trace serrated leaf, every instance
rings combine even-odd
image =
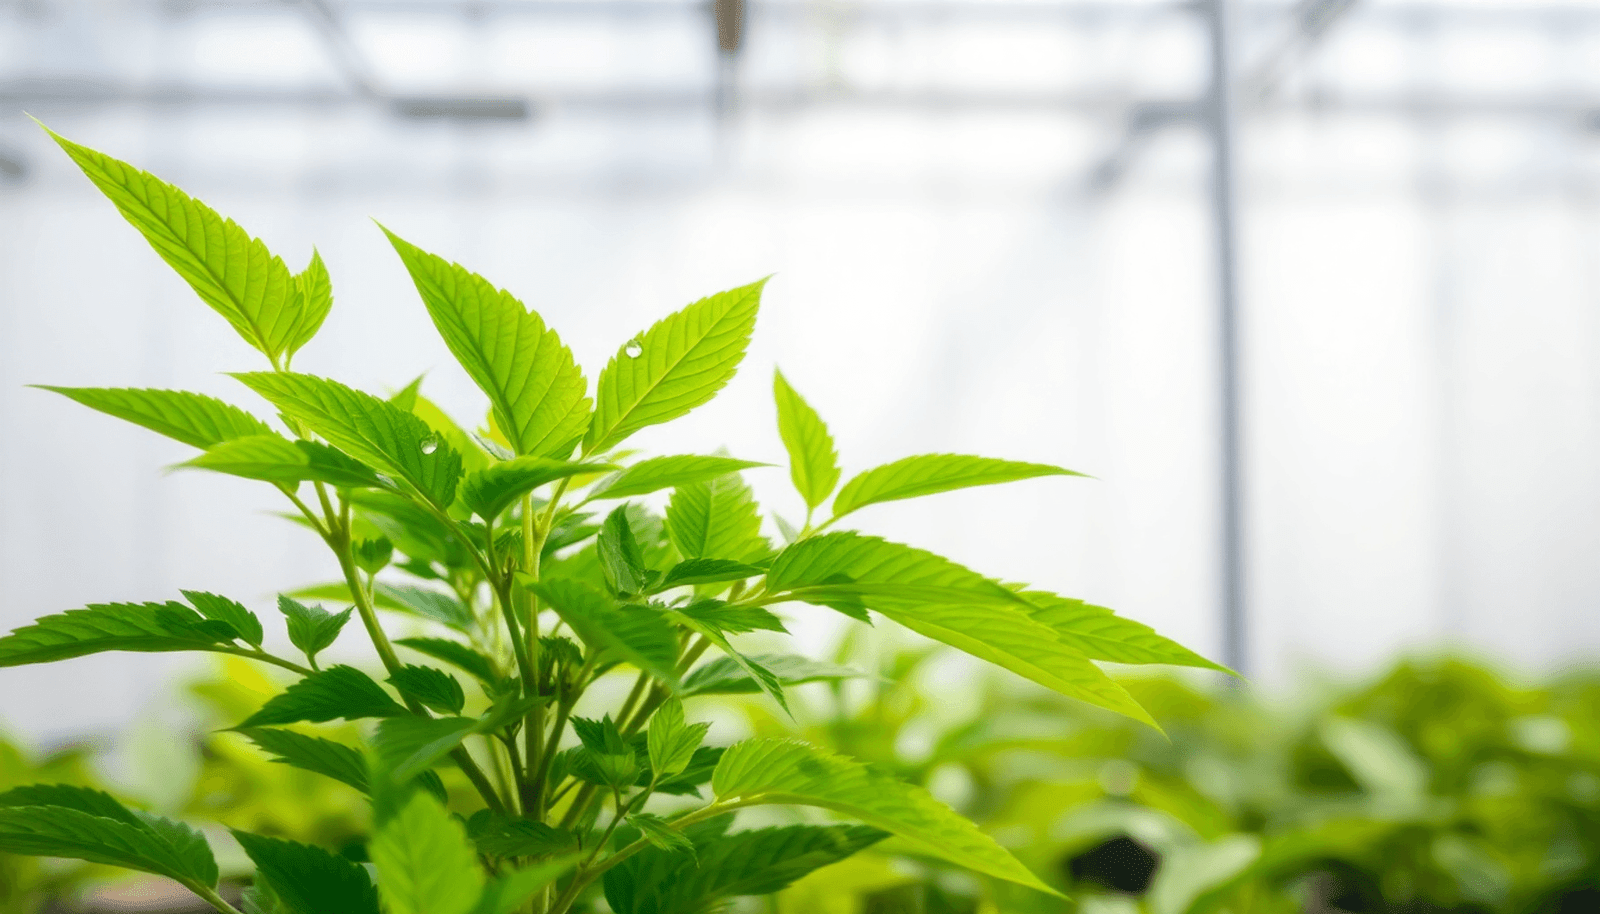
[[[417,792],[374,836],[368,847],[378,872],[379,889],[387,914],[468,914],[476,907],[486,880],[464,830],[439,802],[425,793]]]
[[[682,773],[687,767],[709,728],[709,723],[686,724],[682,702],[675,698],[662,704],[651,718],[648,726],[647,747],[652,769],[665,779]]]
[[[587,428],[590,410],[586,380],[569,350],[536,312],[529,311],[520,301],[465,268],[417,248],[384,229],[408,269],[439,332],[450,351],[492,403],[497,426],[520,455],[566,457]]]
[[[760,689],[774,700],[785,713],[792,716],[779,678],[770,670],[739,652],[730,644],[719,628],[677,611],[669,610],[676,621],[697,632],[741,668]]]
[[[193,886],[215,887],[219,871],[208,845],[198,833],[182,824],[127,809],[108,795],[90,789],[60,785],[35,785],[0,793],[0,852],[34,856],[66,857],[153,873]]]
[[[273,891],[286,914],[379,914],[377,889],[364,866],[317,847],[290,841],[269,838],[237,830],[230,831],[257,868],[258,875]]]
[[[215,398],[192,392],[152,389],[122,388],[77,388],[37,385],[41,389],[61,394],[95,410],[123,419],[192,446],[205,449],[226,441],[251,436],[276,434],[272,428],[246,411]]]
[[[451,664],[485,683],[496,683],[501,678],[494,672],[492,660],[486,655],[467,645],[452,640],[435,638],[398,638],[395,643],[431,657]]]
[[[389,565],[392,560],[394,552],[393,543],[386,537],[380,536],[374,539],[361,539],[352,543],[352,558],[359,569],[369,575],[374,575]]]
[[[788,634],[787,630],[777,616],[762,607],[730,604],[716,599],[698,600],[682,608],[677,612],[694,620],[723,632],[738,634],[759,630],[773,631]]]
[[[1077,649],[1091,659],[1128,664],[1167,664],[1209,669],[1227,673],[1231,671],[1160,635],[1146,625],[1118,616],[1111,609],[1041,591],[1024,591],[1019,594],[1037,608],[1031,614],[1034,619],[1054,630],[1058,640]]]
[[[464,472],[474,472],[490,465],[494,459],[478,439],[463,428],[428,397],[418,394],[407,409],[425,422],[429,427],[462,456]],[[508,453],[503,456],[507,458],[513,456]]]
[[[305,423],[311,430],[354,458],[403,479],[442,511],[450,507],[461,471],[461,456],[416,416],[374,396],[322,377],[288,372],[235,373],[236,378],[289,415]]]
[[[720,694],[748,694],[760,691],[760,686],[732,657],[721,657],[701,665],[689,673],[684,679],[683,692],[684,696]],[[774,674],[783,685],[795,685],[820,681],[836,681],[853,678],[861,678],[864,674],[850,668],[797,656],[796,655],[751,655],[748,659],[760,664]]]
[[[387,681],[404,695],[408,695],[427,707],[441,714],[459,714],[465,705],[465,694],[458,680],[448,673],[431,667],[407,665],[395,671]]]
[[[314,247],[312,257],[306,269],[293,277],[297,290],[302,298],[302,307],[287,342],[286,350],[291,355],[313,338],[331,309],[333,301],[331,279],[318,251]],[[289,364],[286,358],[285,367]]]
[[[725,750],[721,747],[700,746],[693,754],[687,767],[682,773],[656,782],[655,794],[677,796],[700,796],[698,788],[709,782],[715,768]],[[653,772],[646,768],[635,786],[648,787]]]
[[[540,486],[562,479],[612,468],[609,464],[575,462],[545,457],[526,456],[493,464],[464,478],[461,485],[460,498],[467,507],[487,521],[491,521],[518,499]]]
[[[276,364],[282,356],[289,354],[316,329],[307,313],[308,304],[285,263],[241,227],[174,186],[128,164],[47,131],[173,269],[248,342]]]
[[[680,485],[673,491],[667,511],[667,530],[672,543],[685,558],[719,558],[747,563],[764,559],[771,551],[770,545],[760,533],[761,523],[757,505],[749,488],[738,475],[732,474],[707,482]]]
[[[690,859],[694,859],[694,848],[690,840],[680,832],[674,829],[661,816],[645,813],[635,813],[627,816],[626,821],[639,830],[640,834],[653,846],[660,850],[687,855]]]
[[[815,806],[838,812],[894,834],[921,852],[985,874],[1058,895],[991,838],[921,788],[841,756],[790,740],[764,739],[737,743],[723,756],[711,783],[719,801]]]
[[[302,722],[324,722],[336,719],[352,720],[401,716],[409,713],[366,674],[350,666],[336,665],[309,676],[289,686],[285,692],[271,699],[258,711],[234,729],[244,729]]]
[[[208,621],[188,607],[176,602],[134,604],[126,603],[98,604],[39,619],[0,639],[0,667],[59,661],[106,651],[157,652],[192,650],[217,650],[236,635],[232,625]]]
[[[597,534],[596,548],[609,584],[617,593],[636,594],[644,592],[654,580],[654,574],[648,569],[627,517],[627,505],[617,507],[608,515]]]
[[[536,820],[495,815],[486,810],[474,816],[469,825],[474,842],[481,853],[504,858],[536,858],[576,851],[579,846],[578,837],[566,829],[552,826]]]
[[[474,621],[470,610],[455,597],[438,591],[412,585],[398,585],[379,582],[373,588],[375,596],[383,597],[383,608],[395,609],[423,617],[457,630],[465,631],[473,625]]]
[[[257,873],[252,884],[241,891],[240,906],[243,914],[295,914],[282,904],[266,879]]]
[[[279,435],[271,434],[237,438],[214,445],[204,453],[178,466],[210,470],[240,477],[282,484],[317,481],[343,488],[380,486],[381,482],[371,469],[323,443],[308,441],[291,441]]]
[[[278,598],[278,608],[286,618],[288,634],[292,644],[303,652],[314,663],[316,655],[333,644],[353,613],[353,607],[332,615],[318,605],[307,606],[281,593]]]
[[[606,652],[670,683],[676,683],[677,637],[672,627],[658,611],[640,606],[619,606],[608,597],[576,581],[556,579],[532,585],[536,593],[554,609],[592,652]],[[519,577],[526,587],[526,577]]]
[[[572,725],[582,744],[571,756],[573,771],[580,778],[616,789],[631,786],[641,774],[640,754],[639,749],[622,738],[615,723],[608,713],[601,721],[573,716]]]
[[[468,736],[479,731],[480,720],[460,717],[427,718],[411,716],[393,716],[380,722],[372,744],[373,750],[397,783],[404,783],[423,773],[444,758]]]
[[[583,454],[607,451],[641,428],[669,421],[710,400],[732,378],[745,353],[757,317],[760,295],[766,280],[704,298],[654,324],[648,331],[621,347],[599,376],[594,416],[584,440]]]
[[[725,559],[705,558],[692,558],[679,563],[669,570],[653,588],[658,591],[680,586],[727,582],[747,579],[764,574],[765,568]]]
[[[486,884],[481,898],[473,914],[516,914],[529,899],[575,866],[579,858],[573,856],[528,867],[491,880]]]
[[[867,505],[974,487],[1052,475],[1079,476],[1083,474],[1055,466],[966,455],[932,454],[908,457],[861,473],[844,485],[834,502],[833,517],[838,518]]]
[[[780,436],[789,455],[792,481],[809,508],[814,509],[823,503],[833,491],[838,482],[840,474],[837,451],[827,427],[816,412],[788,383],[780,371],[774,373],[774,388]]]
[[[264,751],[274,756],[273,761],[322,775],[342,782],[365,794],[369,791],[369,779],[365,759],[359,750],[343,744],[289,730],[270,728],[249,728],[238,731]]]
[[[589,494],[587,500],[626,498],[647,494],[681,485],[707,481],[744,469],[765,466],[761,463],[719,456],[675,455],[646,459],[630,466],[600,482]]]
[[[683,855],[647,849],[605,873],[606,900],[617,914],[694,914],[715,909],[715,903],[724,898],[774,894],[811,872],[854,855],[887,837],[889,833],[866,826],[796,826],[746,831],[728,835],[694,826],[684,832],[692,842],[698,862],[691,866]]]
[[[258,617],[238,602],[222,596],[205,592],[183,590],[182,594],[205,618],[225,623],[233,628],[240,638],[252,645],[260,647],[264,639],[264,630]]]

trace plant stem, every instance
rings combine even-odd
[[[218,911],[224,914],[242,914],[239,910],[220,897],[213,888],[197,883],[186,883],[186,887]]]
[[[299,665],[286,659],[275,656],[259,649],[251,650],[225,645],[219,645],[211,649],[216,652],[229,654],[273,664],[303,676],[311,676],[315,671]]]
[[[524,555],[524,571],[535,581],[539,580],[544,531],[535,522],[531,493],[523,497],[522,524]],[[527,635],[527,649],[534,678],[526,683],[529,694],[536,697],[540,694],[539,669],[538,663],[541,647],[539,640],[539,603],[537,595],[529,591],[526,596],[528,626]],[[544,708],[541,702],[531,709],[524,724],[525,756],[531,764],[543,758],[544,720]],[[532,799],[531,808],[525,800],[524,807],[530,817],[542,822],[544,814],[544,786],[539,772],[535,770],[530,778],[529,793]],[[550,509],[553,514],[558,496],[551,501]]]
[[[579,869],[566,889],[551,909],[551,914],[566,914],[584,888],[609,869],[623,862],[649,845],[648,839],[641,838],[591,868],[586,864]],[[669,827],[678,830],[716,816],[752,804],[742,801],[727,803],[714,803],[686,814],[668,823]]]

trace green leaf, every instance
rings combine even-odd
[[[286,914],[379,914],[378,892],[366,869],[361,865],[313,846],[265,837],[237,830],[230,831],[255,865],[259,876],[272,890]]]
[[[670,569],[653,589],[660,591],[679,586],[726,582],[747,579],[764,574],[765,568],[725,559],[694,558],[683,561]]]
[[[622,789],[633,785],[642,773],[639,751],[621,737],[616,725],[609,714],[599,721],[578,717],[572,717],[572,725],[582,744],[572,755],[573,772],[580,778],[614,789]]]
[[[587,382],[568,349],[537,313],[529,311],[520,301],[465,268],[417,248],[384,229],[410,273],[438,331],[452,353],[491,402],[498,426],[519,455],[566,457],[588,426],[591,403],[586,395]]]
[[[379,582],[374,587],[375,597],[382,598],[378,605],[384,608],[408,612],[439,623],[451,628],[464,631],[470,628],[474,622],[471,611],[455,597],[438,591],[412,585],[397,585]]]
[[[761,829],[723,835],[724,822],[709,830],[696,825],[685,830],[698,858],[693,866],[682,855],[647,848],[606,873],[604,885],[607,901],[617,914],[692,914],[715,909],[715,902],[725,898],[774,894],[815,870],[852,856],[887,837],[889,833],[866,826],[795,826]]]
[[[681,485],[707,481],[744,469],[768,465],[760,463],[719,456],[676,455],[651,458],[636,463],[600,482],[590,493],[587,500],[626,498],[647,494]]]
[[[732,474],[711,481],[677,486],[672,494],[667,511],[667,529],[672,543],[685,558],[717,558],[747,563],[762,560],[771,553],[770,545],[760,533],[761,523],[757,505],[749,488],[738,475]]]
[[[431,667],[407,665],[396,671],[388,680],[398,691],[415,699],[425,706],[441,714],[459,714],[465,705],[465,696],[461,684],[455,677],[446,672]]]
[[[644,334],[620,348],[599,376],[594,416],[584,440],[583,454],[607,451],[641,428],[670,421],[709,401],[732,378],[745,353],[756,319],[764,280],[752,284],[705,298],[657,322]]]
[[[205,592],[183,590],[182,594],[205,618],[228,624],[245,641],[259,648],[264,640],[264,630],[258,617],[238,602],[222,596]]]
[[[373,749],[397,783],[404,783],[426,771],[456,748],[468,736],[479,731],[479,719],[456,717],[427,718],[395,715],[381,722],[372,743]]]
[[[575,866],[579,858],[573,856],[512,871],[506,875],[489,881],[473,914],[516,914],[529,899]]]
[[[788,383],[780,371],[774,374],[774,393],[777,406],[779,432],[790,458],[791,479],[809,508],[814,509],[823,503],[833,491],[838,482],[840,474],[837,451],[830,433],[818,414]]]
[[[222,649],[236,634],[232,625],[207,620],[182,603],[98,604],[38,619],[33,624],[19,628],[0,640],[0,667],[59,661],[106,651],[157,652]]]
[[[264,751],[274,756],[273,761],[329,777],[344,783],[363,793],[369,792],[369,779],[365,759],[359,750],[343,744],[289,730],[270,728],[247,728],[238,731]]]
[[[494,672],[492,660],[486,655],[467,645],[452,640],[436,638],[398,638],[395,643],[436,659],[453,665],[485,683],[496,683],[502,678]]]
[[[463,828],[437,800],[419,791],[374,835],[368,849],[377,868],[380,893],[388,914],[468,914],[476,907],[486,880]]]
[[[401,410],[386,401],[331,380],[303,374],[284,372],[235,373],[239,380],[287,414],[305,423],[311,430],[356,459],[400,477],[442,510],[450,507],[461,470],[461,456],[415,415]]]
[[[303,300],[302,309],[288,340],[287,351],[291,355],[313,338],[331,309],[333,301],[331,279],[318,251],[314,248],[311,260],[305,270],[293,277],[296,287]]]
[[[1158,634],[1148,626],[1116,615],[1111,609],[1041,591],[1025,591],[1019,595],[1038,608],[1031,613],[1033,618],[1054,630],[1060,641],[1078,650],[1091,659],[1128,664],[1168,664],[1209,669],[1227,673],[1231,671]]]
[[[840,756],[792,740],[762,739],[737,743],[724,755],[714,775],[713,788],[720,802],[807,805],[833,810],[894,834],[921,852],[985,874],[1058,895],[991,838],[921,788]]]
[[[468,827],[473,833],[474,841],[480,853],[505,858],[535,858],[567,853],[578,850],[578,837],[566,829],[554,827],[536,820],[495,815],[486,810],[474,816]]]
[[[740,653],[731,645],[718,627],[704,623],[683,613],[669,610],[677,621],[700,634],[742,669],[759,688],[768,695],[788,714],[792,717],[779,678],[770,670]]]
[[[760,691],[760,686],[732,657],[721,657],[693,669],[684,679],[683,692],[685,696],[721,694],[748,694]],[[795,685],[819,681],[835,681],[863,677],[861,672],[834,664],[792,655],[752,655],[748,659],[759,664],[774,674],[783,685]]]
[[[280,900],[264,877],[257,872],[253,883],[241,891],[240,906],[243,914],[293,914]]]
[[[285,692],[271,699],[258,711],[234,729],[244,729],[302,722],[324,722],[340,718],[348,720],[394,717],[407,714],[406,710],[366,674],[350,666],[336,665],[307,677],[289,686]]]
[[[171,267],[182,276],[205,302],[228,320],[243,338],[277,364],[317,328],[307,313],[308,305],[286,264],[236,224],[172,185],[117,159],[70,141],[45,129]]]
[[[374,575],[389,565],[392,560],[394,552],[393,543],[386,537],[380,536],[374,539],[361,539],[352,543],[352,556],[357,568],[370,575]]]
[[[696,749],[701,745],[710,723],[686,724],[681,700],[674,698],[662,704],[651,718],[648,729],[648,753],[653,770],[663,778],[680,774],[686,769]]]
[[[35,785],[0,793],[0,852],[32,856],[66,857],[164,875],[192,887],[214,887],[218,878],[218,869],[208,844],[197,832],[179,823],[128,810],[107,794],[89,789],[62,785]]]
[[[844,485],[834,502],[833,515],[835,519],[870,504],[916,497],[970,487],[995,484],[1051,475],[1081,476],[1085,475],[1051,465],[1011,461],[967,455],[934,454],[913,456],[863,472]]]
[[[777,616],[762,607],[730,604],[713,598],[694,602],[678,611],[682,615],[723,632],[738,634],[759,630],[787,633],[787,630]]]
[[[627,823],[638,829],[642,837],[657,849],[673,853],[687,854],[689,858],[694,859],[694,848],[689,839],[680,832],[673,829],[661,816],[645,813],[633,813],[626,817]]]
[[[318,605],[308,606],[280,593],[278,600],[278,609],[286,617],[288,634],[292,644],[303,652],[314,664],[316,655],[333,644],[353,613],[353,607],[332,615]]]
[[[462,483],[460,494],[463,504],[487,521],[492,521],[515,501],[534,489],[563,478],[612,469],[610,464],[576,462],[544,457],[525,456],[489,465],[484,469],[467,475]]]
[[[592,651],[609,653],[669,683],[676,683],[675,669],[678,646],[676,633],[659,611],[641,606],[619,606],[612,600],[577,581],[555,579],[532,585],[536,593],[550,605]],[[518,576],[526,587],[526,576]]]
[[[119,388],[74,388],[39,385],[40,389],[57,392],[91,408],[141,426],[194,447],[205,449],[226,441],[251,436],[276,434],[270,426],[243,410],[215,398],[191,392],[154,389]]]
[[[773,560],[766,581],[769,593],[791,593],[796,599],[833,606],[837,601],[855,599],[874,609],[938,600],[957,600],[1030,606],[1025,601],[997,583],[944,558],[919,549],[851,532],[837,532],[813,536],[790,545]]]
[[[605,520],[597,536],[596,545],[608,582],[616,592],[624,594],[643,593],[655,577],[646,566],[644,558],[634,536],[627,517],[627,506],[623,505],[612,511]]]
[[[371,469],[324,444],[308,441],[291,441],[277,434],[267,434],[237,438],[214,445],[206,452],[178,466],[205,469],[245,478],[290,485],[305,481],[317,481],[343,488],[380,486],[381,482]]]

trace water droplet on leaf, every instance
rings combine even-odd
[[[421,452],[425,455],[430,455],[436,452],[440,444],[437,439],[430,437],[422,441],[420,447]]]
[[[640,357],[643,351],[642,345],[639,341],[635,340],[629,342],[624,349],[625,354],[632,359]]]

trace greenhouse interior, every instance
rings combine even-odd
[[[0,904],[0,914],[221,911],[225,914],[1581,914],[1600,912],[1600,4],[1589,0],[0,0],[0,424]]]

